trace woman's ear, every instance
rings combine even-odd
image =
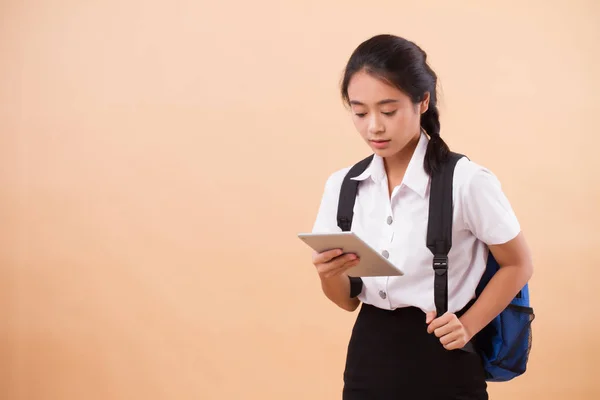
[[[430,97],[430,93],[428,92],[427,91],[424,95],[424,97],[420,104],[420,113],[423,114],[428,110],[429,106]]]

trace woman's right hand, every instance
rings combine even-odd
[[[320,253],[314,252],[313,255],[313,262],[321,278],[330,278],[338,276],[344,273],[348,269],[357,265],[361,261],[355,254],[349,253],[343,254],[341,249],[335,249]]]

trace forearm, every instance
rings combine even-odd
[[[348,311],[354,311],[359,306],[360,302],[357,298],[350,298],[350,281],[348,276],[344,273],[331,277],[321,277],[321,283],[322,289],[327,298],[340,307]]]
[[[490,321],[502,312],[516,295],[523,288],[530,278],[534,269],[530,263],[523,265],[509,265],[501,267],[492,278],[483,291],[477,300],[472,306],[460,319],[463,325],[470,335],[473,336],[486,326]]]

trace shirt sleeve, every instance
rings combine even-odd
[[[503,244],[515,238],[521,230],[519,222],[506,196],[502,190],[500,182],[492,172],[480,166],[466,183],[462,195],[464,224],[480,240],[488,245]]]
[[[313,226],[313,233],[326,233],[341,232],[341,228],[337,225],[337,211],[342,182],[349,168],[347,168],[331,175],[327,180],[315,222]],[[363,281],[360,277],[349,277],[350,283],[350,298],[358,297],[363,291],[364,286]]]
[[[337,211],[341,186],[344,177],[349,168],[345,169],[334,173],[327,179],[315,222],[314,223],[312,233],[327,233],[340,232],[341,230],[337,224]]]

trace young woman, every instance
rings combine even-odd
[[[364,277],[361,292],[355,297],[350,296],[350,280],[345,271],[359,262],[355,255],[335,250],[313,255],[313,262],[320,277],[324,294],[341,308],[353,312],[362,303],[349,343],[344,374],[343,398],[347,400],[360,399],[488,399],[487,387],[480,357],[475,353],[462,350],[463,346],[505,308],[529,280],[533,270],[530,254],[518,221],[497,179],[489,170],[465,158],[459,161],[454,172],[453,191],[454,206],[452,248],[449,255],[448,312],[440,316],[435,315],[433,257],[426,245],[430,176],[447,158],[449,149],[440,136],[440,125],[436,93],[437,77],[427,63],[425,52],[412,42],[397,36],[378,35],[360,44],[348,61],[341,87],[342,97],[350,108],[354,125],[375,155],[365,172],[354,178],[359,184],[351,229],[405,272],[402,277]],[[347,167],[332,174],[327,181],[313,232],[340,232],[336,218],[341,182],[351,167]],[[485,269],[488,248],[502,267],[473,304],[475,290]]]

